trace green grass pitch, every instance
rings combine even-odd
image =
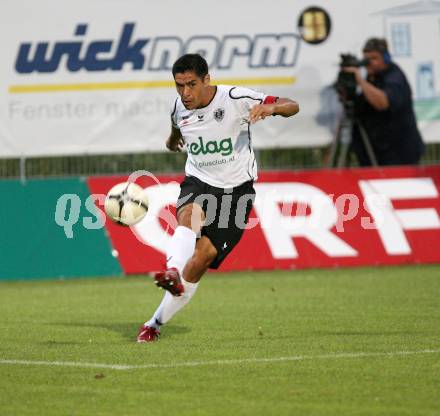
[[[210,274],[204,278],[192,302],[164,328],[159,342],[152,344],[138,344],[134,342],[139,325],[151,315],[163,295],[147,277],[88,279],[0,283],[1,332],[0,347],[0,415],[339,415],[424,415],[440,415],[440,265],[404,267]]]

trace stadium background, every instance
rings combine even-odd
[[[0,415],[193,415],[439,416],[440,320],[440,197],[440,0],[328,0],[226,1],[66,0],[1,0],[0,5],[0,197]],[[250,217],[262,222],[247,232],[220,272],[207,274],[191,303],[163,327],[158,343],[136,344],[138,326],[151,316],[163,295],[146,272],[162,266],[166,224],[156,216],[172,206],[186,155],[166,152],[163,143],[169,128],[169,110],[176,95],[168,65],[184,49],[206,51],[214,81],[236,83],[298,100],[302,111],[290,120],[275,118],[255,125],[254,143],[261,174],[257,186],[260,199]],[[327,169],[330,149],[341,110],[332,87],[338,71],[339,52],[358,54],[367,36],[386,36],[393,56],[410,78],[420,127],[428,147],[421,166],[378,169]],[[150,223],[142,223],[134,231],[101,221],[99,202],[112,185],[126,179],[129,173],[145,169],[157,175],[160,185],[143,176],[139,181],[151,194]],[[349,208],[360,205],[354,217]]]
[[[173,61],[183,52],[199,52],[205,55],[210,65],[213,81],[245,86],[296,99],[301,104],[301,114],[290,120],[267,120],[256,125],[253,138],[262,184],[280,182],[301,183],[336,198],[351,192],[364,205],[365,195],[360,183],[383,179],[397,188],[426,187],[425,191],[387,195],[394,209],[390,214],[395,223],[395,243],[388,243],[381,237],[385,231],[373,233],[361,227],[362,215],[372,218],[367,208],[348,221],[343,231],[335,229],[347,206],[333,206],[336,216],[329,230],[328,249],[300,232],[284,238],[293,241],[290,253],[278,253],[270,244],[271,237],[260,229],[252,230],[226,266],[227,270],[286,268],[436,262],[440,260],[439,254],[428,249],[439,245],[440,119],[440,58],[436,54],[440,41],[438,26],[440,6],[438,1],[407,2],[398,0],[372,1],[367,3],[321,1],[317,3],[282,1],[268,12],[264,4],[246,1],[234,6],[227,2],[217,9],[214,21],[209,10],[196,1],[191,6],[199,7],[197,15],[188,17],[188,24],[183,27],[171,1],[153,5],[141,1],[123,2],[68,3],[61,11],[52,0],[42,0],[31,5],[24,2],[4,1],[0,32],[5,42],[0,69],[3,92],[0,101],[0,189],[18,208],[11,212],[9,204],[2,204],[2,228],[10,238],[2,243],[0,279],[145,273],[154,270],[163,260],[163,248],[151,240],[128,259],[124,249],[140,243],[132,232],[107,223],[103,229],[99,222],[99,213],[88,204],[90,194],[105,194],[111,186],[135,170],[144,169],[154,173],[166,185],[170,178],[180,180],[186,155],[164,152],[164,140],[169,130],[169,111],[175,96],[170,70]],[[427,149],[420,168],[399,169],[328,171],[330,151],[342,110],[332,86],[338,72],[339,53],[348,52],[358,55],[365,39],[371,35],[387,37],[394,60],[405,70],[412,85],[416,111]],[[261,250],[272,248],[265,262],[239,261],[257,240]],[[289,214],[293,218],[298,204],[311,204],[290,194],[278,203],[295,205]],[[62,201],[65,194],[79,196],[80,213],[72,214],[73,199]],[[425,220],[404,222],[405,209]],[[77,217],[69,239],[63,224],[74,219],[72,215]],[[336,248],[347,240],[355,243],[351,251]],[[371,256],[362,254],[362,247],[377,245]],[[160,240],[161,236],[148,228],[143,232]],[[88,253],[94,257],[94,262],[80,262]],[[395,252],[388,245],[401,244],[404,248]],[[45,255],[40,254],[41,244],[51,248]],[[248,7],[253,9],[253,16],[245,14]],[[156,16],[167,16],[166,24]]]

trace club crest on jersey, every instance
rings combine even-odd
[[[217,108],[214,112],[214,117],[217,122],[221,122],[223,120],[225,113],[225,112],[224,108]]]

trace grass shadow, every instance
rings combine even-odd
[[[131,341],[135,340],[138,331],[140,326],[139,322],[133,323],[90,323],[60,322],[54,323],[48,323],[48,325],[54,325],[66,327],[86,328],[90,328],[105,329],[109,331],[115,332],[121,335],[125,339]],[[185,326],[175,325],[167,325],[161,330],[162,336],[171,337],[178,335],[187,333],[191,331],[191,329]],[[49,343],[54,344],[56,341],[49,341]]]

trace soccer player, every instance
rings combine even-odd
[[[188,153],[185,170],[185,178],[181,184],[181,191],[176,205],[178,225],[167,249],[167,270],[155,274],[156,285],[166,290],[163,300],[149,321],[140,328],[137,342],[149,342],[157,340],[160,334],[160,327],[167,322],[190,301],[197,289],[201,278],[208,268],[217,269],[242,237],[255,196],[253,183],[257,178],[257,168],[251,141],[250,125],[269,116],[291,117],[300,111],[298,104],[290,99],[271,96],[245,88],[222,85],[211,86],[206,60],[198,54],[185,54],[174,63],[172,70],[178,95],[171,112],[171,133],[165,144],[170,151],[182,151],[185,145]]]

